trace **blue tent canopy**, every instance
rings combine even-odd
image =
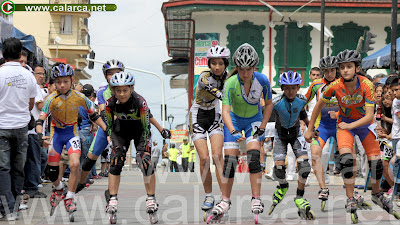
[[[386,46],[372,54],[362,59],[362,67],[365,71],[367,69],[384,68],[389,68],[390,66],[390,58],[391,44],[386,45]],[[397,65],[400,65],[400,39],[399,37],[396,41],[396,57]]]
[[[24,48],[28,50],[29,52],[34,53],[36,52],[36,45],[35,38],[31,35],[27,35],[22,32],[16,28],[11,25],[8,21],[1,17],[0,16],[0,21],[1,27],[0,31],[1,31],[0,35],[2,40],[6,39],[7,38],[14,37],[20,40]],[[0,41],[0,49],[2,48],[2,44]]]

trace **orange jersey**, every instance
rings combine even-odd
[[[339,122],[341,117],[354,120],[357,120],[365,116],[365,107],[374,107],[374,87],[372,82],[366,78],[362,76],[356,76],[357,82],[355,91],[351,94],[348,89],[344,82],[343,78],[338,79],[330,84],[323,93],[323,98],[324,102],[328,103],[332,97],[336,97],[339,105],[339,116],[338,120]]]

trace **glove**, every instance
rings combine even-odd
[[[262,129],[256,126],[256,130],[253,135],[253,138],[258,140],[259,141],[264,141],[265,137],[265,129]]]
[[[171,135],[171,134],[170,130],[164,128],[161,133],[162,137],[165,139],[170,139]]]
[[[41,133],[37,133],[38,141],[40,146],[43,147],[44,140],[43,139],[43,134]]]
[[[235,142],[240,138],[242,137],[242,133],[239,131],[235,130],[231,132],[232,137],[233,137]]]
[[[142,153],[141,155],[139,152],[139,156],[141,159],[141,164],[143,168],[141,169],[148,169],[151,164],[151,155],[149,154]]]

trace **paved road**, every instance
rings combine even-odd
[[[157,180],[157,198],[160,205],[159,216],[159,224],[204,224],[200,208],[204,195],[200,177],[198,173],[158,173]],[[268,216],[266,211],[260,216],[260,224],[351,224],[350,216],[344,210],[345,197],[341,177],[331,175],[331,183],[328,187],[331,195],[327,205],[327,212],[320,212],[320,202],[317,198],[319,188],[314,177],[312,177],[310,186],[306,188],[305,198],[309,200],[317,217],[316,221],[308,221],[300,220],[293,200],[296,190],[297,182],[291,181],[289,190],[283,202],[279,204],[272,215]],[[119,195],[118,224],[149,224],[148,216],[145,212],[145,192],[141,174],[137,171],[123,171]],[[107,178],[99,179],[88,189],[78,194],[76,198],[78,210],[75,214],[75,224],[109,224],[108,217],[104,211],[105,207],[104,191],[107,186]],[[232,194],[232,204],[227,223],[236,224],[254,224],[250,204],[251,194],[248,174],[237,174]],[[45,199],[31,199],[29,203],[29,209],[21,213],[20,220],[8,224],[69,224],[69,222],[62,202],[53,217],[49,217],[49,198]],[[400,224],[400,223],[377,206],[373,205],[373,210],[358,211],[360,224]],[[268,211],[277,182],[269,181],[263,178],[262,191],[262,198]],[[219,199],[218,185],[214,181],[213,186],[217,199]],[[50,184],[41,189],[50,196]],[[370,191],[364,194],[366,199],[372,204],[370,200]],[[357,183],[362,184],[361,178]],[[396,205],[398,212],[400,210]]]

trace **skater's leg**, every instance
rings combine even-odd
[[[212,178],[210,170],[210,160],[209,153],[207,145],[207,140],[201,139],[197,139],[194,143],[200,159],[200,172],[203,184],[203,186],[205,193],[211,193],[212,191]]]
[[[356,162],[355,158],[356,156],[355,152],[353,148],[343,148],[339,150],[340,154],[340,158],[341,172],[344,182],[346,191],[346,195],[348,198],[352,198],[353,196],[354,187],[356,174]]]
[[[232,188],[234,180],[234,177],[238,161],[239,149],[225,149],[224,163],[223,172],[223,176],[222,181],[223,185],[221,191],[222,193],[222,197],[225,198],[229,199],[231,195]]]
[[[155,193],[156,183],[156,179],[155,174],[150,175],[152,176],[143,176],[143,178],[144,182],[147,195],[153,195],[154,197]]]
[[[98,157],[98,156],[95,155],[89,152],[86,159],[84,161],[82,167],[82,169],[80,177],[79,183],[82,184],[86,183],[87,178],[89,175],[94,164],[95,164]],[[102,166],[103,168],[103,163]]]
[[[324,170],[322,165],[322,161],[321,157],[322,149],[319,145],[311,145],[312,160],[312,164],[314,171],[314,173],[316,177],[319,184],[320,188],[326,188],[324,173]]]
[[[306,180],[307,178],[310,173],[311,169],[311,167],[308,161],[308,156],[306,155],[302,155],[304,156],[299,156],[297,159],[298,177],[298,189],[303,190],[303,193],[305,188]]]
[[[261,142],[257,141],[254,141],[247,144],[247,162],[249,167],[250,173],[250,180],[252,192],[252,196],[260,196],[261,183],[262,179],[262,174],[260,162],[260,154]]]
[[[216,168],[216,177],[221,191],[223,183],[221,182],[223,167],[224,163],[224,159],[222,151],[223,147],[223,135],[219,134],[215,134],[211,136],[211,142],[212,158]]]
[[[80,158],[80,154],[78,153],[71,153],[69,156],[69,165],[71,173],[69,178],[68,183],[69,189],[68,187],[68,192],[72,192],[75,193],[76,188],[78,180],[79,172]]]

